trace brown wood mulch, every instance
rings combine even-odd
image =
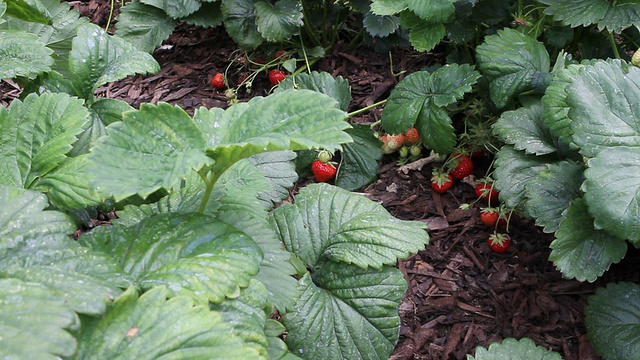
[[[583,312],[587,297],[606,281],[613,281],[630,273],[637,274],[638,266],[627,263],[629,256],[593,284],[564,279],[548,259],[552,236],[544,233],[529,220],[513,216],[508,228],[514,243],[504,255],[490,252],[486,240],[491,231],[479,221],[479,202],[469,210],[461,210],[459,205],[474,202],[475,196],[472,186],[462,182],[443,195],[432,191],[428,183],[433,163],[402,172],[392,154],[380,160],[380,172],[377,180],[359,191],[380,203],[393,215],[401,219],[422,221],[429,225],[430,244],[424,250],[397,263],[408,282],[408,289],[400,306],[401,337],[390,359],[465,359],[478,345],[485,346],[509,337],[530,337],[539,345],[558,352],[567,360],[599,359],[586,339]],[[200,29],[181,25],[165,44],[171,46],[153,53],[163,69],[158,73],[146,76],[137,75],[102,87],[96,95],[122,99],[135,107],[144,102],[156,103],[162,101],[181,106],[191,114],[198,107],[227,107],[227,99],[223,92],[213,89],[209,81],[217,71],[224,72],[232,58],[237,54],[235,46],[221,29]],[[356,52],[338,46],[333,53],[315,64],[314,69],[345,77],[352,87],[351,111],[385,99],[402,76],[392,76],[389,55],[360,49]],[[397,49],[392,52],[394,73],[405,69],[409,73],[441,60],[434,54],[423,54],[404,49]],[[72,2],[74,6],[95,22],[104,26],[108,4],[102,0]],[[256,95],[266,95],[271,87],[265,73],[255,81],[251,95],[241,91],[238,95],[242,101]],[[12,81],[3,81],[0,85],[1,103],[5,105],[20,92]],[[378,107],[352,120],[372,124],[379,119],[382,109]],[[479,159],[477,175],[482,176],[491,159]]]

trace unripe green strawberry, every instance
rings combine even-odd
[[[637,50],[633,55],[631,59],[632,66],[633,65],[637,67],[640,67],[640,51]]]
[[[403,158],[404,158],[408,157],[409,153],[409,148],[406,146],[402,146],[399,150],[399,156]]]
[[[410,152],[411,156],[415,157],[419,157],[421,155],[422,147],[419,145],[414,145],[410,147]]]

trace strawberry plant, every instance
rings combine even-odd
[[[317,148],[338,150],[353,141],[338,101],[317,91],[284,89],[268,97],[259,97],[226,109],[198,109],[193,116],[170,104],[142,104],[138,110],[127,108],[114,116],[96,141],[83,143],[91,152],[74,154],[85,130],[101,107],[92,92],[103,81],[110,81],[121,72],[103,74],[101,46],[109,46],[117,64],[119,43],[93,26],[85,24],[73,42],[69,63],[79,75],[61,86],[85,97],[87,105],[65,93],[32,93],[0,110],[5,162],[1,178],[0,197],[3,230],[0,239],[0,280],[6,305],[0,312],[10,327],[0,334],[0,353],[2,357],[134,358],[157,358],[162,356],[252,359],[294,357],[288,349],[307,358],[334,358],[336,354],[364,353],[387,357],[393,348],[399,332],[398,305],[407,285],[401,272],[393,267],[397,259],[419,250],[429,240],[422,223],[397,220],[377,204],[361,196],[323,183],[302,189],[293,204],[275,207],[290,195],[287,190],[297,178],[293,164],[295,152]],[[46,208],[50,205],[72,212],[109,202],[119,214],[112,226],[97,228],[73,241],[76,225],[67,214]],[[13,317],[14,313],[26,313],[38,310],[42,318]],[[44,89],[54,89],[52,80],[39,79]],[[41,338],[36,348],[22,333]],[[268,319],[277,308],[283,322]],[[287,330],[287,344],[277,337]],[[307,342],[312,335],[323,347]],[[367,337],[370,343],[351,341]]]

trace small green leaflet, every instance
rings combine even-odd
[[[526,213],[530,216],[536,219],[536,225],[543,227],[543,231],[547,233],[552,233],[557,230],[563,218],[563,213],[569,206],[570,202],[580,197],[580,186],[584,180],[583,172],[585,168],[584,163],[566,160],[558,162],[547,164],[545,169],[540,170],[533,178],[529,180],[525,186],[526,196]]]
[[[579,281],[586,281],[593,282],[607,270],[611,264],[616,263],[623,258],[627,250],[626,242],[615,237],[602,230],[594,228],[593,219],[589,214],[584,200],[578,199],[571,203],[565,214],[555,235],[556,239],[550,245],[552,251],[549,258],[566,278],[574,278]]]
[[[170,17],[174,19],[182,18],[187,16],[193,13],[198,10],[202,6],[202,2],[198,0],[141,0],[141,4],[142,3],[161,9]]]
[[[139,110],[125,113],[123,122],[114,123],[107,127],[107,136],[101,138],[88,159],[93,163],[88,172],[94,176],[94,183],[98,192],[107,196],[114,196],[118,201],[135,194],[145,197],[161,188],[170,189],[189,173],[212,162],[204,153],[206,143],[200,128],[183,109],[164,103],[154,105],[146,103],[142,105]]]
[[[619,146],[603,150],[587,162],[588,168],[585,172],[586,181],[583,185],[583,189],[590,212],[595,219],[595,226],[606,230],[610,233],[620,238],[629,240],[636,245],[640,244],[640,191],[640,147],[631,147]]]
[[[552,153],[556,151],[555,140],[544,125],[542,116],[543,112],[543,107],[539,104],[535,104],[528,107],[521,107],[515,110],[504,112],[492,127],[494,132],[500,139],[506,143],[514,145],[514,149],[521,150],[528,154],[543,155]]]
[[[539,171],[546,169],[547,162],[545,158],[528,155],[523,152],[515,150],[511,145],[504,145],[496,155],[494,178],[497,180],[493,184],[500,192],[500,198],[507,206],[523,210],[523,206],[525,201],[527,183],[536,176]]]
[[[147,217],[135,226],[127,227],[114,225],[106,228],[100,228],[80,238],[80,242],[112,256],[121,264],[125,271],[133,277],[141,288],[146,289],[159,285],[167,285],[169,296],[187,295],[199,303],[220,302],[226,297],[238,297],[241,288],[247,286],[252,276],[257,275],[262,257],[262,252],[255,242],[245,234],[225,223],[210,216],[194,213],[187,214],[173,213],[166,213]]]
[[[0,30],[0,79],[4,79],[15,78],[21,76],[29,78],[34,78],[40,73],[50,71],[54,61],[51,55],[53,51],[45,46],[45,44],[36,35],[22,31],[14,30]]]
[[[580,148],[580,153],[586,157],[593,157],[603,149],[615,146],[625,146],[636,147],[640,146],[640,119],[637,115],[640,111],[640,69],[619,60],[599,61],[592,65],[580,67],[577,75],[572,77],[567,89],[568,94],[567,101],[573,135],[572,139]]]
[[[485,42],[476,48],[478,65],[479,69],[490,82],[490,97],[498,108],[504,108],[512,98],[527,90],[533,90],[541,92],[547,87],[551,79],[550,68],[550,58],[544,45],[536,40],[516,30],[506,28],[502,30],[498,30],[497,34],[486,37]],[[519,51],[513,51],[514,47],[518,47]]]
[[[202,359],[223,360],[233,359],[262,360],[267,358],[260,356],[256,350],[246,345],[239,337],[231,335],[232,329],[224,320],[220,312],[210,310],[207,304],[194,304],[191,298],[182,296],[175,297],[167,300],[170,292],[164,287],[158,287],[150,290],[139,297],[135,289],[131,287],[117,299],[103,318],[88,318],[79,337],[78,359],[126,359],[149,360],[163,358],[182,360]]]
[[[446,34],[446,29],[443,23],[432,23],[424,20],[412,12],[402,12],[400,15],[400,23],[403,28],[407,28],[409,31],[409,40],[414,49],[421,52],[427,52],[431,50],[440,43]]]
[[[596,0],[575,0],[571,1],[561,0],[541,0],[540,2],[549,6],[544,9],[545,14],[552,15],[554,19],[572,27],[596,25],[600,31],[605,30],[616,33],[620,33],[626,28],[632,26],[640,27],[640,5],[635,1],[618,1]]]
[[[221,0],[221,9],[223,16],[223,21],[225,29],[231,38],[242,48],[253,49],[259,46],[264,40],[256,25],[256,20],[255,6],[256,0]]]
[[[121,12],[115,25],[117,30],[116,34],[131,43],[138,49],[145,52],[150,53],[162,43],[173,31],[176,25],[176,21],[164,13],[161,9],[135,1],[125,3],[120,9]]]
[[[348,111],[349,104],[351,100],[351,88],[347,80],[340,76],[334,77],[330,74],[326,72],[320,72],[314,71],[310,73],[302,73],[294,77],[290,76],[281,81],[273,92],[280,92],[289,89],[305,89],[312,90],[330,96],[339,102],[339,108],[344,111]]]
[[[0,310],[0,357],[4,359],[36,359],[51,360],[60,359],[60,356],[70,357],[76,352],[76,341],[70,333],[64,330],[76,330],[79,326],[79,320],[76,314],[67,307],[64,297],[52,293],[45,287],[37,283],[25,282],[17,279],[3,278],[0,282],[0,302],[2,306]]]
[[[394,264],[398,258],[405,257],[422,249],[429,239],[423,223],[400,220],[392,216],[380,205],[362,196],[328,184],[310,184],[302,189],[296,199],[295,205],[285,204],[272,212],[282,240],[289,251],[294,253],[306,263],[312,265],[328,259],[338,262],[351,263],[363,268],[372,267],[377,269],[385,265]]]
[[[637,306],[640,302],[640,287],[636,284],[628,282],[610,283],[605,287],[597,288],[595,295],[588,297],[588,303],[584,311],[587,334],[589,342],[599,354],[608,359],[622,360],[635,358],[640,352],[640,310]]]
[[[300,280],[302,296],[296,305],[296,311],[286,314],[282,321],[289,331],[286,341],[292,352],[308,359],[388,359],[394,347],[398,337],[400,321],[397,310],[398,305],[406,289],[406,283],[400,271],[389,266],[378,270],[360,268],[342,263],[327,262],[316,268],[313,276],[308,273]]]
[[[0,272],[5,277],[16,278],[49,288],[50,293],[63,298],[67,308],[82,313],[96,315],[104,313],[107,304],[114,297],[121,293],[120,287],[126,287],[131,283],[120,267],[109,257],[81,246],[69,236],[76,230],[75,225],[67,215],[56,211],[42,211],[48,204],[46,196],[38,192],[10,187],[0,187],[0,263]],[[85,265],[92,264],[91,268]]]
[[[393,33],[399,28],[400,24],[399,20],[396,16],[384,15],[385,16],[373,14],[372,12],[366,12],[363,17],[363,25],[369,34],[373,36],[381,37],[385,37]]]
[[[467,360],[513,360],[517,359],[528,360],[562,360],[562,356],[557,352],[549,350],[542,346],[537,346],[532,339],[526,337],[521,339],[508,338],[499,343],[497,342],[493,343],[487,348],[480,346],[476,347],[475,352],[475,356],[467,355]]]
[[[435,151],[441,153],[450,153],[456,144],[456,140],[451,118],[446,110],[446,107],[462,99],[465,93],[469,92],[480,76],[470,65],[447,65],[431,73],[424,71],[416,72],[407,76],[393,90],[383,111],[381,122],[384,129],[387,133],[397,134],[403,132],[412,127],[416,127],[423,142]]]
[[[278,42],[286,40],[298,32],[299,28],[303,25],[302,3],[294,0],[277,0],[273,5],[271,2],[259,1],[254,4],[256,15],[256,21],[257,29],[265,40],[271,42]]]
[[[67,158],[66,154],[72,149],[72,145],[88,119],[89,114],[81,100],[62,93],[47,93],[38,95],[31,93],[22,101],[16,100],[11,104],[8,113],[4,107],[0,112],[0,130],[2,142],[0,146],[0,152],[5,158],[0,167],[0,184],[10,185],[27,188],[32,188],[37,185],[38,181],[45,178]]]
[[[72,42],[72,50],[69,55],[69,71],[73,74],[72,83],[78,95],[90,103],[93,101],[94,91],[100,86],[110,82],[120,80],[129,75],[138,74],[154,73],[160,70],[159,64],[150,54],[136,49],[132,44],[121,38],[107,34],[103,29],[93,24],[84,24],[78,27],[78,33]]]

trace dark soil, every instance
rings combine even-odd
[[[428,182],[433,164],[402,172],[396,163],[397,157],[390,155],[381,160],[379,176],[375,182],[358,191],[379,202],[393,215],[402,219],[421,221],[429,225],[430,242],[426,249],[398,263],[408,282],[408,289],[400,306],[401,337],[390,359],[463,359],[478,346],[486,346],[509,337],[530,337],[539,345],[558,352],[567,360],[599,359],[586,339],[583,312],[588,296],[606,281],[618,280],[627,273],[624,263],[617,265],[594,284],[565,280],[548,259],[552,236],[544,233],[530,221],[514,215],[509,225],[509,232],[513,240],[511,248],[504,254],[492,253],[488,247],[487,238],[492,231],[479,221],[480,203],[466,211],[459,208],[461,204],[474,202],[475,196],[472,186],[461,182],[443,195],[432,192]],[[163,68],[159,73],[147,76],[133,76],[100,89],[99,96],[123,99],[135,107],[144,102],[156,103],[162,101],[179,105],[190,113],[197,107],[228,107],[224,91],[216,91],[209,82],[216,72],[224,72],[232,58],[237,57],[236,46],[221,29],[203,29],[180,25],[167,43],[167,50],[158,50],[153,54]],[[360,49],[351,52],[339,44],[333,52],[314,65],[313,69],[346,78],[352,89],[351,110],[356,110],[386,98],[402,76],[392,76],[389,54]],[[397,49],[392,52],[394,73],[411,72],[441,61],[437,54],[415,52],[409,49]],[[106,24],[109,4],[101,0],[71,2],[73,6],[102,27]],[[264,73],[254,81],[252,93],[238,92],[242,102],[252,96],[267,94],[271,86]],[[352,120],[363,123],[372,123],[379,120],[382,108],[378,107]],[[2,85],[2,103],[15,96],[19,89],[5,81]],[[482,176],[490,163],[490,155],[476,160],[476,176]],[[301,185],[312,180],[302,178]],[[237,68],[230,66],[231,73]]]

